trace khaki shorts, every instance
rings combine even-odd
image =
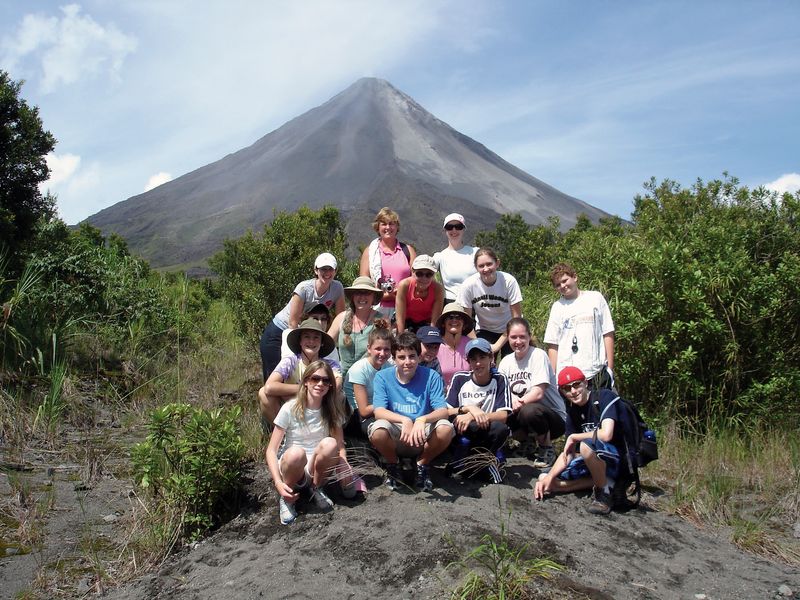
[[[398,448],[406,447],[411,449],[415,448],[407,445],[399,441],[402,429],[401,425],[382,419],[377,419],[369,425],[368,432],[368,436],[371,437],[377,429],[386,429],[394,440],[398,442]],[[441,419],[434,423],[426,423],[425,428],[425,439],[428,440],[436,427],[447,427],[450,431],[454,431],[453,424],[447,419]],[[421,452],[421,447],[417,449]]]

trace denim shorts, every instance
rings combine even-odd
[[[618,469],[620,457],[617,448],[612,444],[590,438],[590,439],[579,442],[590,448],[606,465],[606,476],[613,479],[617,479]],[[588,468],[582,456],[578,456],[571,460],[566,469],[559,474],[558,478],[564,480],[573,480],[591,476]]]

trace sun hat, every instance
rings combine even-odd
[[[314,319],[306,319],[295,329],[290,332],[287,337],[287,345],[294,354],[301,354],[300,337],[303,331],[314,331],[322,334],[321,346],[319,352],[320,358],[329,355],[335,348],[335,342],[327,333],[318,321]]]
[[[448,314],[455,313],[459,314],[462,318],[464,322],[462,329],[462,334],[465,335],[469,334],[474,328],[474,319],[466,311],[462,306],[455,302],[451,302],[445,306],[440,317],[437,321],[437,326],[440,330],[444,330],[444,324]]]
[[[470,340],[465,349],[465,354],[468,358],[472,350],[478,350],[484,353],[489,355],[493,354],[492,350],[491,345],[486,339],[480,338],[477,338]]]
[[[421,254],[416,257],[413,262],[412,266],[412,270],[422,270],[424,269],[429,270],[435,273],[438,271],[438,265],[435,259],[430,256],[425,254]]]
[[[446,216],[443,223],[443,229],[450,221],[456,221],[460,223],[465,226],[465,219],[461,214],[457,213],[451,213]]]
[[[416,335],[418,340],[423,343],[430,344],[440,344],[445,343],[438,328],[427,326],[422,326],[417,330]]]
[[[360,276],[355,278],[352,285],[344,288],[344,294],[348,300],[352,300],[353,294],[357,291],[368,291],[373,293],[373,304],[376,304],[380,302],[383,296],[382,290],[376,287],[369,276]]]
[[[567,366],[558,373],[558,387],[577,381],[581,381],[586,379],[584,373],[578,368],[574,366]]]
[[[337,270],[338,264],[336,258],[330,253],[325,252],[319,255],[315,258],[314,268],[330,267]]]

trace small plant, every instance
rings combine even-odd
[[[57,362],[52,368],[49,374],[50,382],[50,386],[44,399],[38,408],[34,421],[34,429],[41,425],[44,429],[48,437],[52,438],[63,413],[66,408],[66,403],[63,396],[64,386],[67,375],[67,366],[62,362]]]
[[[244,450],[237,423],[241,411],[239,407],[209,410],[194,407],[184,403],[173,403],[153,411],[148,427],[149,433],[145,441],[134,446],[132,453],[135,482],[149,492],[156,505],[172,513],[181,515],[178,524],[180,534],[194,540],[214,525],[224,501],[236,488],[239,478]],[[171,532],[164,532],[166,538],[173,538]]]
[[[532,581],[538,578],[548,578],[552,573],[564,569],[561,565],[545,558],[526,558],[528,544],[516,545],[507,534],[506,524],[502,522],[499,539],[489,533],[482,536],[480,544],[461,559],[449,564],[447,568],[458,567],[470,569],[463,583],[451,593],[452,600],[499,600],[522,599],[534,597],[529,587]]]

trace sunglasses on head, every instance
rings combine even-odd
[[[560,386],[559,388],[561,391],[566,392],[577,389],[583,385],[584,381],[583,380],[579,380]]]
[[[450,231],[455,229],[460,231],[465,229],[464,225],[460,223],[449,223],[443,227],[445,230]]]
[[[330,386],[331,382],[330,378],[323,376],[315,375],[311,375],[308,380],[315,384],[322,383],[322,384]]]

